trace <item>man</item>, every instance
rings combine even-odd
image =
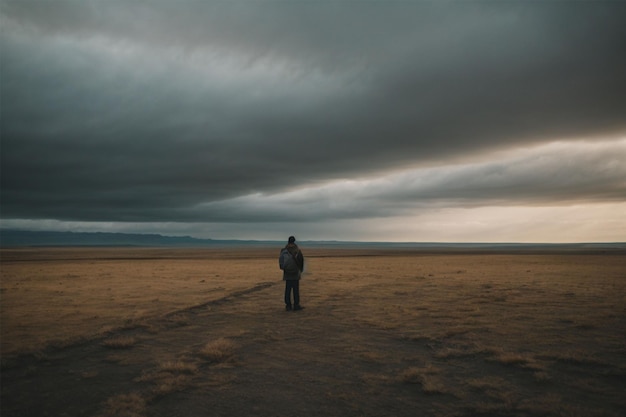
[[[285,282],[285,290],[284,299],[287,311],[297,311],[303,308],[300,304],[299,283],[304,264],[304,258],[302,253],[296,244],[294,235],[288,238],[288,244],[281,250],[279,258],[279,266],[283,273],[283,279]],[[293,291],[293,305],[291,301],[291,294]]]

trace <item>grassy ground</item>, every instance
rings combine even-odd
[[[276,416],[304,415],[323,416],[622,416],[626,406],[626,258],[623,254],[581,253],[559,254],[449,253],[304,250],[309,264],[301,285],[303,312],[285,312],[282,302],[283,287],[277,265],[278,250],[57,249],[3,250],[1,291],[2,395],[0,405],[3,416],[224,416],[235,415]]]

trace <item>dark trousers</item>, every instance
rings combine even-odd
[[[299,287],[299,280],[285,280],[285,294],[284,299],[287,306],[292,306],[291,299],[291,293],[293,289],[293,297],[294,305],[297,306],[300,304]]]

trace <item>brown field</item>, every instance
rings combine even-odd
[[[518,253],[431,253],[423,251],[311,250],[304,249],[309,268],[301,283],[303,311],[286,313],[282,302],[283,286],[277,264],[278,248],[266,249],[3,249],[1,268],[1,413],[3,417],[45,416],[144,417],[199,416],[559,416],[568,417],[623,416],[626,409],[626,256],[624,252]]]

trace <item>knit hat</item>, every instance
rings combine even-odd
[[[295,238],[294,236],[290,236],[288,239],[288,243],[295,243]]]

